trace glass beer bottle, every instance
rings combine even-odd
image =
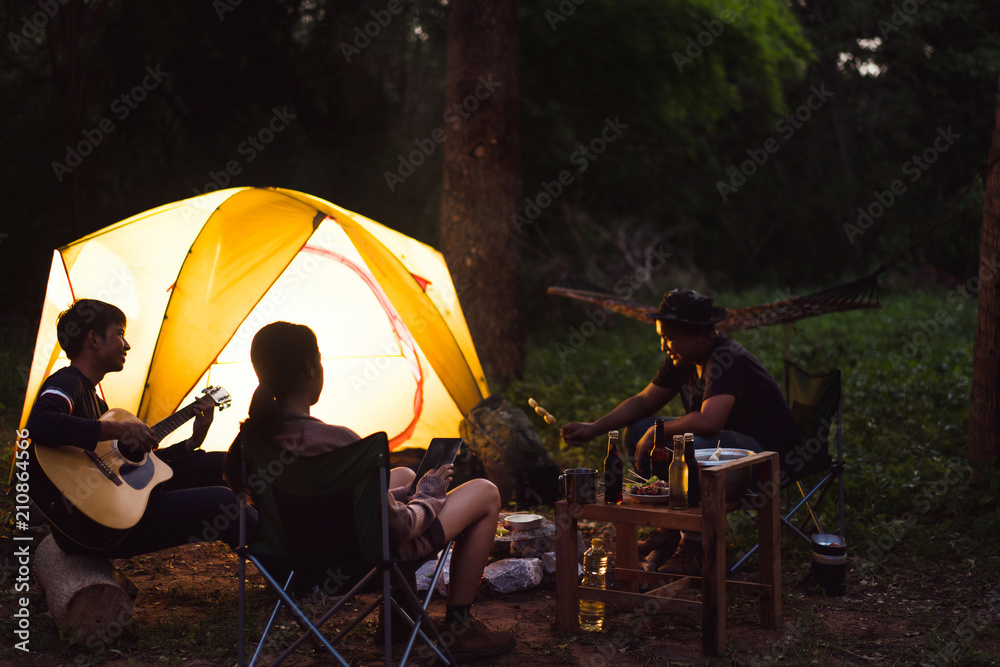
[[[684,454],[688,469],[688,505],[692,508],[700,506],[700,470],[695,453],[694,433],[688,432],[684,434]]]
[[[665,442],[664,427],[664,420],[658,417],[655,421],[653,449],[650,454],[650,474],[661,480],[667,481],[670,462],[673,455]]]
[[[688,509],[688,468],[684,458],[684,435],[674,435],[673,440],[674,448],[672,460],[669,466],[669,484],[670,488],[669,499],[669,509],[682,510]]]
[[[624,463],[619,453],[618,447],[619,431],[613,430],[609,432],[608,452],[604,462],[604,502],[610,504],[620,503],[623,499],[623,485]]]

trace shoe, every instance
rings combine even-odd
[[[407,642],[412,631],[412,627],[397,611],[393,610],[392,615],[391,644],[398,644]],[[385,632],[384,623],[384,609],[380,605],[378,619],[373,639],[374,643],[378,646],[384,646],[384,636]],[[419,623],[419,614],[413,610],[407,600],[401,603],[406,612],[415,623]]]
[[[703,566],[703,556],[700,542],[682,542],[678,549],[670,559],[658,567],[657,572],[665,574],[692,576],[702,576]]]
[[[510,651],[516,645],[516,639],[511,631],[495,631],[490,629],[481,621],[470,615],[465,622],[457,621],[450,623],[441,622],[437,628],[442,638],[444,645],[448,647],[455,659],[460,662],[490,658]]]
[[[657,572],[659,567],[667,561],[674,552],[664,550],[654,549],[644,558],[641,564],[642,569],[647,572]]]
[[[658,528],[656,531],[646,538],[638,541],[637,546],[638,557],[640,560],[646,558],[649,554],[655,550],[664,551],[669,555],[676,551],[681,539],[680,531],[676,530]]]

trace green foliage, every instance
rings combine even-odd
[[[909,541],[925,542],[928,535],[944,532],[983,537],[997,524],[995,498],[1000,486],[997,472],[982,472],[975,483],[967,456],[967,433],[975,310],[974,293],[956,290],[885,294],[884,308],[833,314],[801,321],[792,326],[747,331],[735,334],[779,380],[785,351],[800,365],[815,372],[841,368],[843,375],[842,429],[846,463],[847,533],[849,548],[859,556],[862,568],[881,568]],[[529,346],[528,372],[524,380],[507,391],[510,401],[528,411],[527,398],[535,398],[562,423],[594,420],[648,384],[663,357],[651,326],[612,314],[603,327],[584,326],[593,319],[583,314],[571,327],[547,332]],[[561,446],[556,429],[532,414],[541,435],[562,466],[600,466],[607,442],[600,438],[578,449]],[[776,300],[762,291],[716,296],[716,302],[734,307]],[[828,504],[821,517],[827,526],[836,526],[836,518]],[[680,406],[673,402],[665,412],[679,415]]]
[[[997,29],[987,0],[962,0],[943,7],[921,1],[907,14],[896,0],[641,0],[637,2],[537,0],[520,4],[518,47],[524,196],[534,202],[564,170],[573,180],[519,233],[530,309],[539,289],[569,270],[607,288],[648,265],[652,250],[671,252],[670,275],[660,267],[655,284],[675,277],[727,289],[747,284],[828,284],[847,273],[858,275],[891,258],[950,208],[984,165],[996,87]],[[0,82],[8,122],[0,130],[12,224],[0,232],[0,251],[25,288],[0,293],[0,306],[35,313],[53,248],[148,208],[225,185],[278,185],[314,193],[433,244],[438,240],[442,146],[392,190],[384,178],[436,130],[445,128],[444,87],[447,6],[435,0],[410,2],[384,26],[367,26],[387,5],[379,0],[350,3],[208,3],[186,0],[166,6],[116,1],[64,4],[31,39],[21,39],[28,11],[17,2],[0,3],[4,67]],[[983,188],[976,186],[941,230],[903,259],[906,267],[935,264],[959,276],[974,271]],[[58,176],[52,168],[104,120],[115,126],[71,173]],[[261,150],[247,151],[246,138],[266,127],[275,109],[286,109],[295,119]],[[848,230],[896,180],[906,188],[859,235]],[[950,128],[959,138],[923,169],[904,173],[905,165],[932,148],[939,132]],[[133,109],[120,102],[146,77],[149,67],[167,74]],[[590,158],[579,151],[601,138],[609,118],[628,126]]]

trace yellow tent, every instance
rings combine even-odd
[[[324,393],[312,414],[328,422],[345,425],[363,435],[385,429],[394,449],[402,445],[426,446],[431,437],[458,437],[461,418],[490,393],[442,254],[428,246],[366,218],[310,195],[285,189],[233,188],[162,206],[107,227],[54,252],[21,420],[22,429],[42,381],[53,371],[68,363],[56,340],[56,317],[76,298],[95,298],[118,305],[128,317],[126,336],[132,347],[124,371],[107,375],[99,389],[110,406],[127,409],[152,426],[189,402],[207,385],[221,385],[234,397],[231,409],[218,413],[205,445],[209,450],[227,449],[244,418],[256,381],[249,359],[250,342],[258,329],[271,321],[284,320],[310,325],[319,338],[326,378]],[[164,444],[184,438],[189,426],[166,438]]]

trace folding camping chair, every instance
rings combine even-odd
[[[379,432],[341,449],[323,455],[297,458],[271,443],[242,432],[240,436],[244,486],[252,496],[261,519],[256,534],[239,554],[239,666],[244,666],[246,560],[252,562],[279,597],[250,663],[255,664],[282,608],[291,610],[303,633],[270,663],[278,664],[309,638],[327,650],[339,665],[349,665],[335,645],[377,607],[381,607],[384,629],[385,666],[393,664],[391,625],[394,617],[407,623],[411,633],[399,664],[404,666],[418,640],[424,643],[443,663],[456,664],[426,611],[443,566],[449,544],[443,551],[424,600],[420,601],[404,573],[403,564],[389,552],[387,498],[389,467],[387,434]],[[319,628],[360,593],[379,593],[330,640]],[[332,607],[313,621],[293,598],[292,592],[313,590],[342,597]],[[391,586],[405,594],[410,607],[419,611],[413,620],[390,593]],[[241,508],[241,531],[243,527],[245,503]]]
[[[831,488],[838,481],[839,536],[844,537],[844,465],[841,420],[841,372],[837,370],[814,376],[786,359],[784,366],[784,393],[802,435],[800,448],[785,455],[781,468],[782,490],[797,489],[801,498],[781,519],[782,524],[811,545],[811,538],[802,531],[811,518],[817,534],[826,532],[815,509]],[[756,544],[729,569],[730,574],[739,569],[757,550]],[[836,458],[831,457],[829,450],[829,439],[835,423],[836,428],[837,446]],[[804,488],[802,479],[822,473],[822,477],[809,489]],[[798,527],[791,520],[803,507],[808,514]]]

